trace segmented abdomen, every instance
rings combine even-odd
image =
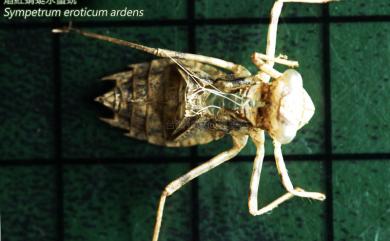
[[[110,124],[110,125],[128,130],[126,135],[140,140],[145,140],[153,144],[176,147],[197,145],[207,143],[223,136],[223,133],[204,127],[208,120],[203,118],[189,118],[185,117],[186,87],[186,81],[183,79],[188,77],[183,72],[178,70],[178,66],[169,59],[158,59],[150,62],[130,65],[130,70],[123,72],[114,74],[103,79],[116,80],[116,87],[111,91],[98,98],[98,100],[113,110],[114,114],[114,119],[102,119]],[[214,77],[223,76],[223,73],[212,66],[192,61],[182,61],[188,66],[195,71],[200,71]]]

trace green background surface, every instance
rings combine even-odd
[[[52,36],[51,27],[67,23],[67,19],[15,19],[11,21],[0,18],[0,97],[0,207],[2,240],[67,240],[116,241],[151,240],[157,202],[164,186],[196,165],[231,146],[229,138],[194,148],[163,148],[125,137],[123,131],[106,125],[96,117],[110,115],[107,110],[92,101],[94,97],[103,93],[107,86],[100,78],[125,69],[129,64],[150,61],[154,57],[134,50],[73,35]],[[283,147],[290,176],[294,184],[309,190],[327,192],[328,198],[324,203],[296,198],[265,215],[254,217],[249,214],[247,204],[250,177],[255,148],[251,142],[241,153],[239,157],[206,174],[168,199],[161,233],[161,241],[173,240],[232,241],[254,240],[259,241],[331,241],[387,241],[390,236],[390,186],[389,182],[390,168],[390,89],[388,65],[390,61],[389,1],[345,0],[329,6],[329,36],[323,36],[323,6],[303,4],[286,4],[278,33],[277,54],[282,53],[299,62],[304,84],[316,107],[316,112],[310,123],[300,130],[292,143]],[[267,20],[273,1],[247,1],[243,3],[228,1],[207,0],[195,1],[193,12],[189,14],[190,1],[133,1],[118,0],[114,1],[90,1],[76,5],[102,9],[144,8],[144,17],[122,18],[76,18],[73,24],[88,30],[157,47],[181,51],[191,51],[240,63],[255,71],[250,59],[252,51],[265,52]],[[264,165],[260,187],[260,207],[284,193],[272,157],[272,144],[268,137],[266,144],[267,160]],[[325,63],[324,47],[329,38],[329,63]],[[331,133],[327,132],[328,120],[331,120]],[[330,68],[329,80],[325,71],[328,64]],[[329,94],[323,90],[330,83]],[[326,146],[327,137],[331,142],[332,146]],[[55,103],[58,92],[60,103]],[[187,21],[193,15],[196,21]]]

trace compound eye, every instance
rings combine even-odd
[[[302,107],[303,105],[302,115],[299,121],[299,130],[303,125],[307,124],[314,114],[315,112],[315,107],[310,97],[307,92],[303,89],[302,92]]]
[[[277,81],[283,82],[285,84],[286,88],[290,90],[290,91],[299,89],[303,88],[303,83],[301,75],[296,70],[292,69],[287,69],[283,74]]]

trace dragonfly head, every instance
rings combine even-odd
[[[286,144],[292,141],[299,129],[309,122],[315,111],[314,105],[310,97],[303,87],[302,77],[298,72],[292,69],[288,69],[277,79],[273,81],[268,85],[264,94],[263,94],[266,105],[262,109],[262,126],[270,135],[274,139],[282,144]]]

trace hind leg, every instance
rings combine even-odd
[[[55,33],[63,33],[74,32],[87,37],[101,40],[113,43],[119,45],[128,47],[143,51],[148,53],[159,57],[181,59],[196,61],[212,65],[231,71],[235,77],[246,77],[251,75],[249,71],[244,67],[240,65],[217,58],[201,55],[188,53],[184,53],[170,50],[157,48],[153,48],[146,46],[123,40],[103,35],[76,29],[70,25],[59,29],[53,29],[52,32]]]
[[[153,237],[152,241],[157,241],[159,235],[166,198],[171,195],[178,190],[187,183],[199,176],[207,172],[221,164],[231,159],[238,154],[245,145],[246,145],[248,137],[246,136],[233,136],[233,147],[229,150],[223,152],[214,157],[207,162],[193,169],[184,175],[173,181],[168,185],[167,185],[162,193],[159,204],[157,214]]]

